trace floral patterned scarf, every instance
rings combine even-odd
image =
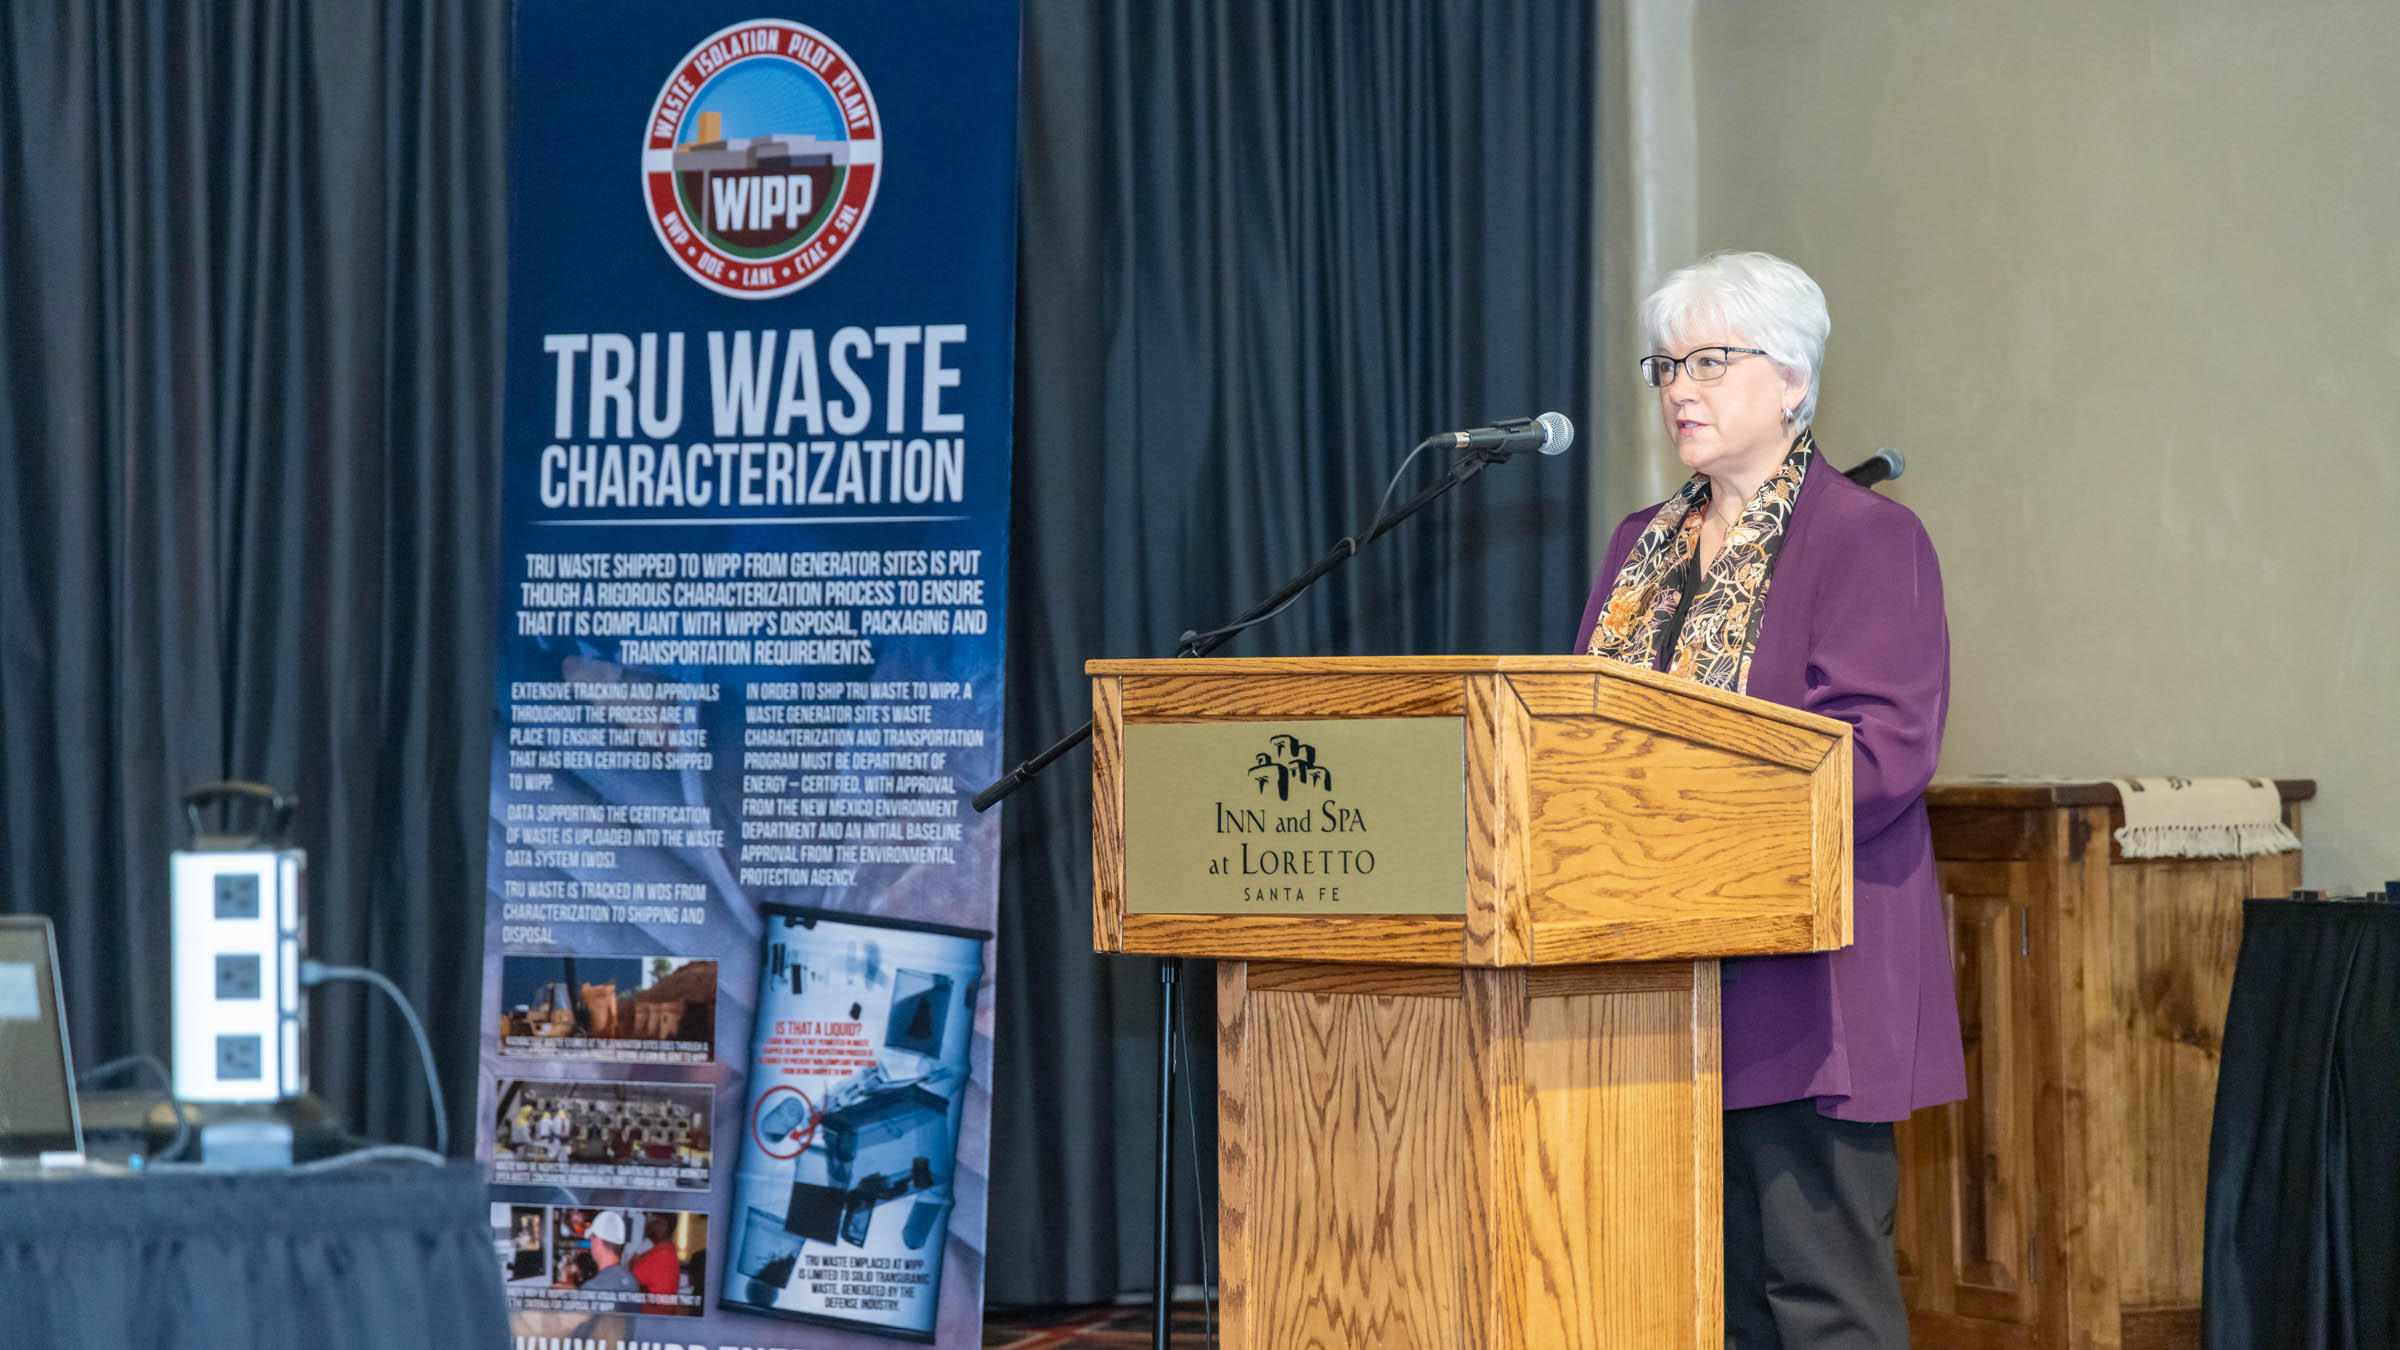
[[[1767,586],[1804,479],[1816,455],[1812,437],[1804,432],[1748,505],[1704,579],[1698,576],[1699,541],[1713,486],[1704,475],[1696,475],[1650,519],[1623,565],[1591,638],[1588,653],[1655,668],[1662,636],[1686,607],[1686,593],[1698,582],[1698,594],[1690,599],[1667,673],[1722,689],[1746,692]]]

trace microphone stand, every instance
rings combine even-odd
[[[1478,475],[1487,465],[1511,457],[1508,452],[1470,450],[1462,453],[1443,477],[1394,510],[1378,517],[1360,536],[1340,538],[1325,556],[1223,626],[1204,632],[1186,631],[1179,637],[1175,658],[1206,657],[1244,630],[1288,606],[1313,585],[1411,515]],[[1093,724],[1089,720],[974,795],[973,806],[980,814],[1033,780],[1053,762],[1091,737]],[[1438,436],[1425,442],[1420,449],[1444,442]]]
[[[1379,514],[1360,536],[1340,538],[1324,556],[1225,625],[1203,632],[1186,631],[1179,637],[1176,658],[1203,658],[1246,629],[1280,612],[1312,586],[1410,516],[1479,475],[1488,465],[1510,457],[1513,451],[1468,448],[1461,453],[1444,476],[1393,511]],[[1181,957],[1161,957],[1158,967],[1161,982],[1153,1320],[1154,1350],[1167,1350],[1171,1343],[1172,1140]],[[1092,736],[1090,720],[976,794],[972,804],[978,812],[985,811],[1039,775],[1049,765]],[[1452,441],[1438,435],[1418,445],[1417,452]]]

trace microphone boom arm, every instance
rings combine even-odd
[[[1248,628],[1278,612],[1367,545],[1386,534],[1404,520],[1478,475],[1489,464],[1510,457],[1510,453],[1469,449],[1455,460],[1447,473],[1394,510],[1379,515],[1362,533],[1337,540],[1325,556],[1223,626],[1203,632],[1187,631],[1179,639],[1175,657],[1200,658],[1214,651]],[[1091,737],[1093,726],[1088,718],[1080,727],[1022,763],[974,795],[973,808],[982,813],[1032,780],[1059,758]],[[1436,436],[1419,445],[1420,450],[1450,443],[1450,436]]]

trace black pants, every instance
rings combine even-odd
[[[1896,1350],[1909,1344],[1906,1312],[1898,1280],[1892,1233],[1899,1185],[1893,1126],[1821,1117],[1812,1099],[1724,1113],[1726,1344],[1734,1350]]]

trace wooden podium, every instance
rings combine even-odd
[[[1718,957],[1828,950],[1850,940],[1850,729],[1842,723],[1591,657],[1094,661],[1094,941],[1100,952],[1208,957],[1218,962],[1220,1282],[1225,1345],[1233,1347],[1715,1348],[1723,1343]]]

